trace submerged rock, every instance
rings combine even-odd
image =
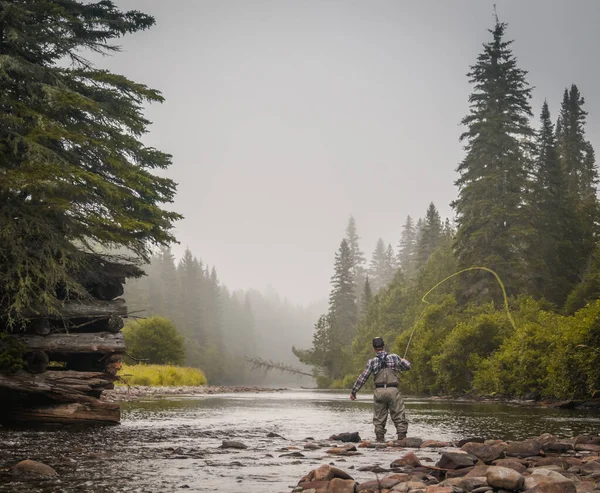
[[[23,460],[12,467],[11,472],[14,476],[21,477],[29,477],[41,479],[44,478],[52,478],[58,476],[57,472],[51,467],[43,463],[31,460]]]
[[[246,449],[249,447],[248,446],[241,442],[237,441],[227,440],[223,440],[222,445],[218,448],[229,448],[242,449]]]
[[[421,463],[417,456],[411,451],[402,457],[393,461],[390,466],[392,468],[398,468],[404,466],[418,467],[421,466]]]
[[[332,435],[332,436],[328,438],[331,440],[345,442],[352,442],[357,443],[361,441],[361,440],[360,436],[358,432],[345,432],[347,433],[343,433],[336,435]]]

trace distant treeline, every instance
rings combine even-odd
[[[456,223],[442,222],[433,203],[421,220],[406,219],[397,253],[379,243],[368,269],[359,246],[355,222],[351,217],[347,232],[336,255],[328,312],[317,321],[311,349],[293,349],[301,361],[312,366],[321,386],[349,387],[372,353],[371,338],[382,335],[391,349],[403,355],[415,322],[414,338],[407,355],[414,365],[402,379],[405,390],[427,393],[477,393],[556,398],[587,397],[600,390],[600,272],[598,174],[594,150],[586,135],[586,114],[583,96],[575,84],[565,89],[555,125],[544,101],[536,129],[532,123],[531,87],[504,37],[506,24],[497,22],[468,77],[474,87],[461,138],[467,154],[458,167],[458,197],[453,203]],[[444,283],[428,297],[428,306],[421,301],[422,295],[444,278],[474,265],[490,268],[502,278],[516,324],[512,326],[503,308],[503,292],[490,272],[469,271]]]
[[[127,282],[124,296],[128,303],[129,310],[138,316],[160,315],[172,320],[186,342],[186,364],[203,370],[211,384],[237,384],[295,382],[296,377],[250,370],[252,366],[245,362],[244,357],[257,357],[294,364],[302,369],[290,350],[290,343],[304,344],[309,342],[312,321],[321,308],[317,306],[299,307],[279,298],[275,293],[263,294],[255,290],[231,292],[221,284],[215,267],[210,267],[195,257],[188,248],[178,263],[169,248],[163,248],[153,256],[149,265],[144,268],[148,276]],[[303,377],[305,386],[311,384],[310,378]]]

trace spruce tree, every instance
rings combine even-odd
[[[411,216],[408,215],[402,230],[401,237],[398,245],[397,262],[398,267],[401,268],[405,275],[411,277],[415,271],[414,267],[416,248],[416,230],[414,222]]]
[[[544,100],[540,117],[541,121],[540,129],[537,134],[535,165],[535,178],[532,188],[531,198],[535,229],[534,241],[531,246],[532,269],[534,293],[560,306],[565,302],[567,296],[576,283],[582,260],[579,256],[577,245],[581,241],[582,233],[580,220],[576,213],[573,195],[569,192],[568,177],[559,159],[555,135],[548,105]]]
[[[356,222],[353,216],[350,216],[346,229],[346,239],[352,260],[352,269],[355,286],[357,290],[355,294],[358,301],[360,298],[360,287],[363,284],[365,276],[365,270],[364,265],[366,261],[364,254],[360,248],[359,242],[360,238],[357,232]]]
[[[425,264],[439,243],[442,235],[442,225],[440,216],[438,211],[434,204],[430,203],[424,220],[419,241],[416,247],[417,252],[416,259],[417,266],[420,268],[425,265]]]
[[[363,288],[363,292],[361,298],[361,314],[363,317],[372,301],[373,296],[369,279],[367,275]]]
[[[74,272],[84,270],[99,248],[123,247],[144,261],[149,261],[153,245],[167,245],[175,241],[171,229],[178,214],[161,209],[161,204],[172,202],[175,192],[175,182],[154,173],[170,166],[171,156],[143,144],[140,139],[150,125],[141,112],[145,103],[163,101],[160,92],[93,65],[81,55],[87,51],[108,54],[119,50],[112,42],[121,36],[150,28],[155,23],[152,17],[136,11],[122,12],[109,0],[91,3],[72,0],[23,0],[0,2],[0,177],[0,243],[2,250],[0,257],[0,309],[9,316],[9,324],[20,320],[19,314],[33,303],[42,303],[51,308],[57,304],[56,285],[63,285],[67,291],[86,295]]]
[[[332,288],[329,298],[329,309],[334,318],[339,337],[337,341],[341,344],[351,341],[355,330],[357,319],[357,307],[354,280],[352,270],[352,259],[350,250],[347,242],[344,238],[341,243],[340,247],[335,257],[334,269],[334,273],[331,279],[331,284]]]
[[[386,276],[387,257],[385,244],[382,238],[379,238],[376,244],[375,250],[373,252],[369,267],[369,276],[371,280],[371,284],[374,292],[376,293],[385,286]]]
[[[532,233],[531,215],[524,204],[524,196],[528,188],[528,176],[531,170],[530,155],[533,149],[532,140],[534,133],[528,121],[532,114],[529,102],[531,94],[525,71],[517,67],[516,59],[510,47],[512,42],[504,39],[506,24],[496,21],[491,41],[485,44],[482,51],[468,75],[475,89],[469,98],[471,112],[461,121],[467,128],[459,140],[465,141],[466,156],[456,170],[461,174],[456,184],[459,188],[459,197],[453,204],[456,211],[458,226],[455,243],[455,250],[461,267],[484,266],[495,270],[504,282],[509,294],[524,292],[528,273],[527,245]],[[488,275],[472,274],[471,290],[480,291],[494,282]]]

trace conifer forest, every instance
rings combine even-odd
[[[7,336],[29,328],[32,309],[53,313],[67,300],[88,300],[93,282],[88,274],[122,261],[131,267],[123,292],[129,315],[125,324],[126,337],[142,320],[160,316],[172,322],[184,347],[172,361],[203,370],[210,384],[282,384],[291,382],[308,387],[350,389],[372,354],[372,338],[382,336],[389,350],[412,361],[410,378],[400,379],[404,393],[568,399],[598,396],[600,389],[600,204],[598,200],[598,166],[588,124],[587,102],[600,94],[583,94],[576,79],[569,82],[561,94],[537,94],[544,104],[534,108],[532,101],[536,90],[512,40],[510,24],[495,18],[465,76],[469,84],[468,110],[460,122],[447,122],[463,149],[463,159],[455,163],[454,202],[441,205],[436,196],[427,197],[428,207],[417,216],[398,211],[395,238],[381,238],[367,247],[361,235],[361,224],[350,209],[335,252],[311,236],[311,248],[331,261],[329,298],[300,304],[275,291],[228,286],[220,279],[220,264],[178,241],[176,228],[185,217],[176,211],[178,184],[169,175],[175,157],[146,143],[151,127],[145,107],[166,101],[161,91],[104,68],[102,55],[117,54],[116,39],[137,33],[151,36],[155,20],[150,14],[119,9],[117,1],[31,0],[17,2],[0,0],[0,329],[0,370],[11,373],[22,366],[22,350]],[[452,211],[446,218],[440,211],[449,204]],[[211,184],[199,183],[198,195]],[[240,233],[239,248],[244,249],[244,237]],[[290,264],[305,260],[289,257]]]

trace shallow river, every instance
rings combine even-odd
[[[290,491],[301,476],[321,464],[330,462],[348,471],[359,481],[375,478],[373,473],[356,471],[361,466],[378,464],[384,467],[405,453],[397,450],[359,449],[361,455],[344,458],[327,456],[325,449],[308,451],[302,449],[307,437],[326,442],[329,435],[357,430],[362,438],[373,438],[372,417],[372,398],[365,392],[353,403],[343,392],[298,390],[285,392],[206,395],[190,398],[146,401],[122,404],[122,422],[120,426],[89,430],[23,431],[0,429],[0,492],[136,492],[163,493],[175,491],[261,493]],[[409,421],[409,436],[446,441],[475,436],[486,438],[521,439],[548,432],[565,438],[586,433],[598,434],[600,428],[600,414],[591,412],[517,407],[487,403],[456,403],[407,398],[406,404]],[[44,482],[15,482],[8,473],[8,467],[25,458],[41,461],[56,468],[60,479]],[[239,440],[249,446],[247,450],[219,449],[223,439]],[[282,448],[297,446],[304,457],[281,456],[291,452]],[[388,439],[394,436],[394,426],[388,421]],[[285,438],[266,438],[271,431]],[[432,453],[418,451],[419,458]]]

